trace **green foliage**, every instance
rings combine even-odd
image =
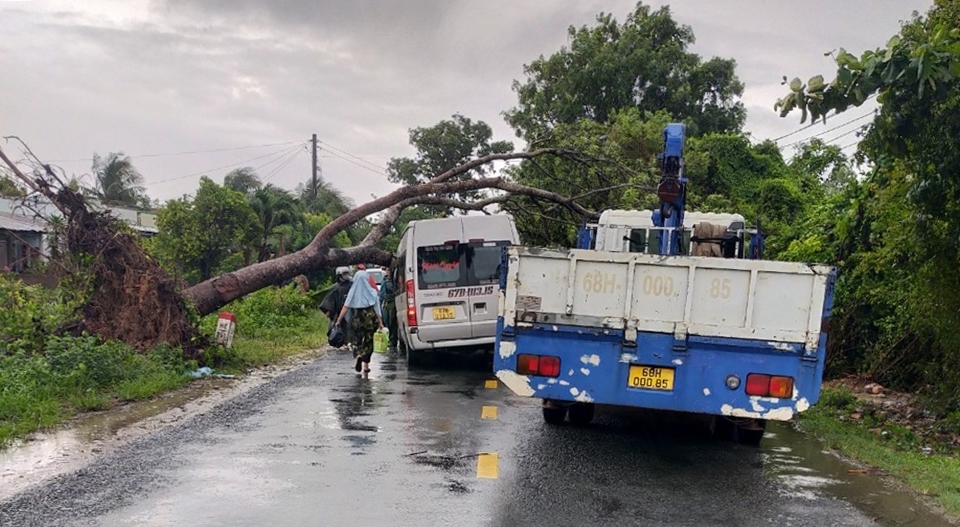
[[[121,152],[108,154],[105,159],[94,153],[92,170],[95,180],[94,195],[107,205],[120,205],[134,207],[150,208],[150,201],[143,186],[143,177],[133,165],[132,160]]]
[[[454,114],[451,119],[442,121],[431,127],[420,127],[409,130],[410,144],[416,148],[417,153],[415,158],[394,158],[388,163],[387,172],[389,181],[410,185],[420,184],[477,157],[497,153],[506,153],[513,150],[512,143],[504,141],[492,142],[493,132],[489,125],[481,121],[475,122],[459,114]],[[458,176],[450,181],[464,180],[482,176],[489,172],[490,168],[486,166],[480,166]],[[476,200],[480,194],[476,191],[459,194],[458,198],[465,201]],[[426,207],[437,212],[451,212],[444,207]]]
[[[248,167],[242,167],[244,168],[235,169],[228,173],[224,178],[223,186],[227,188],[243,194],[249,194],[262,187],[262,183],[254,168]]]
[[[185,373],[197,365],[183,362],[181,350],[158,349],[144,355],[119,342],[103,342],[92,336],[70,337],[46,336],[43,348],[17,351],[0,356],[0,446],[16,437],[20,437],[36,429],[50,426],[77,411],[98,410],[108,407],[114,399],[131,400],[149,397],[161,391],[181,385],[189,378]]]
[[[148,250],[169,269],[174,270],[176,275],[192,282],[211,278],[218,267],[231,251],[238,251],[250,245],[258,236],[258,217],[247,202],[243,194],[218,185],[204,176],[195,197],[171,200],[158,211],[157,220],[159,234],[149,241]]]
[[[506,119],[524,140],[537,145],[545,138],[558,133],[554,128],[562,123],[571,124],[584,118],[607,124],[618,111],[633,107],[643,113],[664,111],[674,120],[687,120],[693,134],[739,132],[745,117],[745,110],[739,99],[744,87],[735,74],[735,60],[714,58],[704,62],[688,49],[695,39],[691,28],[677,23],[666,6],[655,11],[639,1],[622,25],[610,14],[600,13],[593,27],[568,28],[568,46],[546,58],[542,57],[525,66],[526,83],[514,82],[519,101],[518,107],[506,112]]]
[[[18,182],[6,174],[0,173],[0,196],[9,197],[21,197],[26,195],[26,192]]]
[[[816,254],[832,258],[840,267],[830,351],[830,372],[854,371],[871,376],[889,386],[923,393],[937,411],[949,412],[960,407],[960,334],[956,331],[960,309],[960,202],[960,90],[960,31],[957,27],[958,0],[940,0],[927,16],[912,19],[882,48],[856,57],[842,50],[835,57],[838,67],[835,80],[824,86],[817,77],[807,84],[794,80],[790,94],[776,104],[784,115],[797,108],[817,121],[830,111],[840,112],[861,103],[876,92],[881,108],[861,145],[861,156],[871,162],[873,169],[860,183],[839,163],[841,155],[820,144],[800,154],[793,164],[799,170],[817,173],[827,198],[810,209],[811,213],[799,222],[783,258],[807,258]]]
[[[55,332],[58,327],[78,316],[81,299],[63,289],[51,290],[36,286],[28,286],[20,281],[0,272],[0,355],[18,350],[28,350],[42,347],[47,336]]]
[[[216,346],[205,350],[203,358],[207,365],[220,369],[239,371],[247,367],[270,363],[287,354],[317,347],[325,342],[327,321],[318,308],[320,292],[315,295],[301,295],[293,285],[282,287],[272,287],[264,289],[230,303],[222,309],[233,313],[238,321],[233,347],[227,350]],[[204,333],[212,335],[216,327],[218,314],[212,314],[202,318],[200,326]]]
[[[257,217],[259,242],[258,251],[258,261],[263,262],[277,254],[283,254],[290,241],[291,233],[303,220],[303,215],[301,207],[292,194],[271,184],[267,184],[255,190],[247,196],[247,201]]]
[[[271,287],[263,289],[232,302],[221,309],[234,314],[237,320],[237,335],[252,338],[270,338],[277,337],[279,333],[295,332],[310,323],[306,314],[310,311],[317,311],[311,297],[301,295],[293,284],[282,287]],[[213,334],[217,323],[217,314],[212,314],[202,319],[201,328],[205,333]]]
[[[657,178],[656,156],[662,149],[662,131],[671,118],[666,113],[642,114],[636,107],[613,112],[609,123],[600,123],[590,119],[582,119],[571,124],[558,124],[552,137],[542,145],[580,152],[584,155],[594,158],[598,162],[586,163],[567,158],[549,157],[523,163],[510,172],[510,177],[516,182],[576,198],[578,203],[589,209],[596,210],[623,208],[648,208],[654,206],[655,198],[653,192]],[[515,216],[522,240],[528,245],[571,246],[582,218],[559,206],[539,203],[525,196],[515,196],[503,206]]]

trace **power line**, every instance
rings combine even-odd
[[[160,153],[142,154],[130,154],[129,157],[134,158],[162,157],[167,156],[190,155],[208,153],[243,150],[249,149],[270,147],[275,146],[283,146],[297,143],[297,141],[288,141],[286,142],[226,148],[202,150]],[[92,161],[92,157],[88,158],[65,160],[52,160],[48,163],[60,163],[71,162]]]
[[[303,146],[304,142],[290,149],[283,149],[242,161],[237,163],[209,169],[194,173],[165,179],[157,181],[144,183],[144,186],[148,186],[207,174],[208,173],[244,165],[257,160],[272,156],[278,156],[261,167],[272,163],[283,157],[291,151]]]
[[[359,161],[367,164],[381,171],[385,172],[386,168],[371,162],[361,157],[357,156],[337,147],[323,141],[318,142],[324,145],[330,149],[334,150]]]
[[[372,172],[382,176],[385,174],[386,170],[382,168],[373,168],[370,166],[359,163],[345,156],[340,155],[335,152],[331,150],[327,150],[327,153],[331,155],[354,165]]]
[[[867,118],[875,116],[873,112],[870,112],[866,114],[850,120],[802,139],[783,145],[779,148],[788,148],[795,145],[803,143],[815,138],[820,137],[826,134]],[[860,128],[854,129],[859,130]]]
[[[289,155],[281,164],[276,167],[263,178],[263,183],[266,184],[274,175],[278,173],[291,163],[300,154],[304,151],[304,150],[298,148]]]
[[[785,138],[790,137],[804,131],[817,126],[820,122],[811,122],[810,124],[779,137],[772,140],[777,142]],[[837,126],[840,127],[873,114],[873,111],[867,114],[846,122]],[[867,97],[864,102],[868,101],[877,96],[875,93]],[[836,111],[832,115],[826,116],[824,118],[837,116]]]

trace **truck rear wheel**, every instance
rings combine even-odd
[[[568,413],[570,421],[573,425],[580,426],[587,426],[592,422],[595,412],[595,405],[592,403],[576,403],[569,407]]]
[[[548,424],[553,425],[562,425],[566,419],[567,413],[567,407],[553,401],[548,400],[544,400],[542,409],[544,421]]]
[[[756,419],[737,427],[737,438],[740,444],[752,446],[758,446],[765,432],[766,420]]]

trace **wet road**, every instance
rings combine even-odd
[[[853,475],[836,459],[820,452],[815,443],[785,427],[773,426],[759,449],[709,440],[700,430],[648,415],[600,410],[591,428],[553,427],[543,424],[537,401],[513,397],[505,387],[489,381],[482,367],[471,370],[443,368],[410,371],[394,357],[377,356],[369,379],[353,372],[348,354],[337,351],[172,428],[138,440],[80,470],[0,502],[0,526],[168,526],[355,525],[548,526],[617,525],[668,526],[787,526],[946,525],[901,493],[889,490],[873,477]]]

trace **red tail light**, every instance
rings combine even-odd
[[[752,373],[747,376],[745,390],[748,395],[755,396],[779,398],[788,398],[793,398],[794,378],[786,376],[773,376],[765,374],[758,374]]]
[[[521,375],[535,375],[547,377],[558,377],[560,373],[560,358],[553,356],[543,356],[524,354],[519,354],[517,361],[517,373]]]
[[[552,377],[558,377],[560,373],[560,358],[553,356],[544,356],[540,357],[539,372],[541,376]]]
[[[757,396],[767,396],[769,392],[770,376],[762,374],[749,374],[747,377],[745,390],[748,395]]]
[[[407,312],[408,327],[416,327],[418,324],[417,313],[415,299],[415,287],[413,279],[406,281]]]

